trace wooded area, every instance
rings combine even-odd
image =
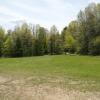
[[[89,55],[100,55],[100,4],[91,3],[86,7],[84,11],[81,10],[78,15],[77,18],[77,20],[72,21],[69,25],[64,28],[61,33],[57,30],[56,26],[52,26],[49,32],[46,28],[39,26],[41,25],[32,26],[25,23],[24,24],[20,26],[16,26],[14,30],[8,30],[6,34],[5,30],[1,27],[0,28],[0,57],[17,57],[36,56],[45,55],[49,54],[52,55],[68,53],[76,54]]]

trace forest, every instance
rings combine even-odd
[[[26,23],[26,22],[19,26],[16,26],[13,30],[9,30],[5,31],[5,30],[1,25],[0,30],[0,57],[23,57],[34,56],[51,55],[70,54],[88,55],[92,55],[95,56],[100,55],[100,4],[92,3],[91,2],[84,10],[80,10],[77,16],[77,19],[70,22],[68,26],[65,26],[65,27],[60,33],[54,24],[49,31],[48,29],[47,29],[39,25],[32,26],[32,25]]]

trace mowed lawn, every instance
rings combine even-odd
[[[95,88],[100,89],[100,57],[86,56],[72,56],[64,55],[50,56],[46,55],[48,56],[31,57],[21,58],[1,58],[0,61],[0,73],[3,74],[9,75],[13,75],[20,76],[18,75],[30,76],[34,76],[38,78],[44,77],[46,81],[47,80],[50,79],[48,78],[54,79],[52,78],[57,79],[57,78],[67,80],[69,77],[69,79],[87,81],[94,81],[95,83]]]
[[[0,61],[0,73],[13,74],[18,74],[35,75],[41,75],[48,76],[48,75],[52,77],[59,76],[65,77],[67,76],[71,76],[81,78],[86,78],[91,79],[100,80],[100,57],[84,56],[75,56],[59,55],[61,56],[57,55],[59,56],[44,56],[34,57],[18,58],[1,58]]]

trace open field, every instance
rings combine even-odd
[[[100,57],[80,56],[71,56],[61,55],[59,56],[48,56],[36,57],[16,58],[1,58],[0,61],[0,100],[89,100],[99,100],[100,98]]]

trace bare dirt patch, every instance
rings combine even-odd
[[[0,76],[0,84],[7,82],[11,79],[6,77]]]
[[[9,78],[4,76],[0,76],[0,100],[100,100],[100,92],[87,92],[89,91],[83,92],[78,91],[80,90],[74,90],[76,89],[71,90],[62,86],[58,85],[53,85],[49,83],[37,84],[32,84],[31,81],[32,80],[34,79],[32,77],[24,78],[11,78],[13,77]],[[56,82],[56,83],[60,81],[57,80],[53,81],[53,80],[50,82]],[[76,84],[76,82],[71,82],[74,84]]]

